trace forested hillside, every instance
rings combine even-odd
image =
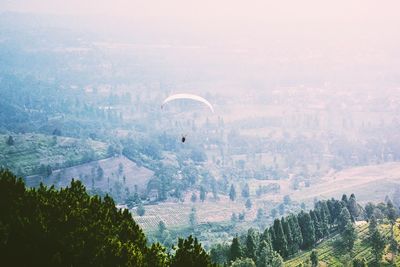
[[[147,244],[146,237],[127,210],[116,209],[113,199],[107,196],[103,198],[88,195],[80,181],[72,181],[69,187],[58,190],[42,186],[36,189],[26,189],[23,181],[8,171],[1,170],[0,175],[0,257],[2,266],[152,266],[211,266],[211,259],[195,238],[190,237],[186,240],[180,239],[172,254],[159,244]]]
[[[275,220],[273,224],[260,233],[254,229],[249,229],[247,234],[237,235],[230,244],[214,244],[208,254],[197,240],[191,236],[186,239],[178,239],[176,246],[166,247],[157,243],[149,244],[144,233],[132,217],[128,210],[117,209],[111,197],[90,196],[80,181],[72,181],[69,187],[58,190],[53,187],[25,188],[24,182],[9,171],[4,170],[0,171],[0,211],[0,256],[3,263],[9,263],[14,266],[37,266],[41,265],[66,266],[207,266],[218,265],[241,266],[319,266],[341,266],[345,263],[352,262],[357,266],[382,266],[394,266],[398,249],[397,211],[389,199],[386,204],[382,203],[378,205],[368,203],[364,208],[357,204],[355,196],[343,196],[341,200],[333,199],[315,202],[315,208],[307,212],[303,211]]]

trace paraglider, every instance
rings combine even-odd
[[[204,98],[193,94],[188,94],[183,93],[179,94],[175,94],[168,97],[164,100],[161,106],[162,110],[166,104],[172,101],[180,99],[187,99],[197,101],[203,103],[214,113],[214,109],[210,102],[205,99]]]
[[[168,97],[162,102],[161,109],[162,109],[171,102],[173,102],[177,100],[192,100],[200,103],[205,105],[213,114],[214,112],[214,108],[210,102],[204,98],[200,96],[192,94],[182,93],[178,93],[180,94],[174,94]],[[183,135],[182,133],[181,142],[184,143],[187,139],[187,134]]]

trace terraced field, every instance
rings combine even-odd
[[[106,157],[107,153],[107,144],[101,142],[90,140],[84,140],[67,137],[45,135],[29,133],[30,134],[12,134],[15,144],[10,146],[5,143],[9,135],[0,135],[0,166],[6,167],[19,175],[30,175],[36,173],[38,168],[41,164],[50,165],[54,170],[63,167],[69,164],[72,165],[82,163],[86,158],[97,159],[101,159]]]
[[[348,266],[345,264],[349,264],[350,257],[346,257],[346,253],[342,251],[337,250],[334,245],[335,241],[339,238],[339,235],[336,235],[328,240],[322,242],[315,248],[318,252],[320,264],[320,266]],[[357,226],[358,238],[353,249],[351,258],[361,257],[359,258],[365,258],[369,262],[373,260],[373,256],[370,248],[367,242],[368,227],[368,223],[364,223]],[[311,250],[300,254],[297,256],[285,262],[285,266],[290,267],[295,267],[306,262],[310,258]],[[387,225],[381,225],[381,231],[388,237],[390,234],[390,227]],[[384,261],[381,266],[390,266],[388,262]]]
[[[261,207],[268,210],[272,208],[277,203],[272,201],[265,201],[261,199],[254,200],[253,207],[249,210],[245,208],[245,202],[243,199],[239,199],[234,202],[230,201],[227,196],[220,196],[218,202],[211,199],[204,202],[197,201],[196,203],[192,203],[190,200],[191,193],[188,193],[184,202],[170,202],[160,203],[156,205],[149,205],[145,206],[146,211],[145,215],[141,217],[136,215],[135,209],[132,211],[135,221],[137,221],[144,230],[149,231],[156,229],[160,220],[164,221],[168,228],[181,227],[189,226],[189,217],[192,207],[195,207],[198,220],[198,223],[219,222],[224,222],[229,221],[233,212],[237,214],[244,211],[246,212],[245,221],[253,221],[256,217],[257,209]]]

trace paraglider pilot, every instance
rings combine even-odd
[[[182,136],[181,140],[183,144],[186,140],[186,135],[182,135]]]

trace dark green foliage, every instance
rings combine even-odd
[[[150,248],[148,252],[148,266],[157,267],[171,266],[170,265],[170,256],[167,252],[166,254],[166,249],[160,244],[158,243],[154,243]]]
[[[298,221],[301,229],[303,240],[302,248],[307,249],[311,247],[315,244],[316,239],[315,238],[315,231],[313,223],[309,214],[304,212],[305,211],[301,211],[298,216]]]
[[[374,213],[375,207],[374,203],[368,202],[365,207],[364,210],[365,208],[365,216],[367,220],[370,220]]]
[[[303,238],[302,234],[301,229],[298,222],[297,216],[293,215],[289,215],[287,218],[288,222],[289,223],[292,235],[293,243],[291,247],[291,253],[293,254],[298,252],[303,242]]]
[[[237,259],[242,257],[243,255],[242,249],[239,241],[238,237],[234,237],[232,241],[232,243],[230,249],[230,255],[229,260],[231,261],[235,261]]]
[[[310,212],[310,216],[312,220],[314,225],[315,235],[316,240],[321,240],[319,239],[323,238],[323,228],[319,220],[319,219],[316,214],[317,213],[312,210]]]
[[[357,218],[359,215],[359,208],[354,194],[351,194],[351,195],[348,201],[347,206],[348,209],[352,218]]]
[[[231,201],[234,201],[236,198],[236,191],[234,185],[232,184],[230,188],[229,196]]]
[[[171,264],[172,267],[202,267],[213,266],[211,262],[211,258],[202,247],[196,238],[190,236],[186,239],[178,239],[178,246],[175,255],[172,259]]]
[[[230,247],[228,244],[216,244],[211,247],[210,254],[211,259],[213,263],[217,264],[222,265],[227,263],[229,259]]]
[[[351,222],[346,225],[345,229],[341,234],[342,241],[342,245],[345,250],[346,251],[350,251],[353,249],[355,241],[356,241],[357,237],[357,233],[354,225]]]
[[[0,250],[2,262],[13,262],[13,266],[79,266],[145,266],[148,258],[145,235],[134,221],[127,210],[122,211],[117,209],[113,200],[107,196],[103,199],[96,196],[92,197],[87,194],[83,185],[78,181],[72,181],[70,187],[58,191],[53,188],[47,188],[41,185],[38,189],[26,190],[22,181],[17,179],[14,175],[7,171],[1,171],[0,175],[1,217],[0,223],[5,231],[2,232]]]
[[[287,246],[288,254],[291,255],[296,253],[297,251],[297,247],[294,241],[291,227],[289,223],[289,221],[288,216],[285,220],[285,218],[282,218],[281,222],[282,226],[285,236],[287,242]]]
[[[351,224],[351,216],[347,208],[345,207],[343,207],[341,212],[339,216],[337,224],[338,224],[338,228],[339,232],[343,232],[346,228],[346,227],[350,222]]]
[[[288,256],[287,240],[283,231],[282,225],[280,220],[279,219],[275,219],[272,227],[273,229],[274,234],[273,238],[271,235],[272,240],[272,244],[275,251],[276,251],[284,258]]]
[[[318,265],[319,260],[318,259],[318,252],[315,250],[314,249],[310,255],[311,266],[313,267],[317,267]]]
[[[133,219],[128,210],[121,210],[116,208],[113,199],[108,196],[101,198],[97,196],[89,196],[80,181],[72,181],[70,187],[57,190],[41,186],[36,189],[26,189],[24,183],[8,171],[0,171],[0,257],[2,263],[13,263],[9,266],[143,266],[147,267],[178,266],[212,266],[210,258],[198,242],[190,236],[187,240],[180,240],[174,257],[169,255],[164,247],[157,243],[147,248],[145,235]],[[164,223],[160,222],[159,227],[159,235],[163,236],[167,231]]]
[[[255,229],[250,228],[248,231],[248,233],[246,239],[246,257],[249,258],[253,259],[255,262],[256,258],[257,243],[257,239],[256,232],[253,230]]]
[[[268,267],[272,266],[277,267],[283,266],[283,260],[281,256],[275,251],[273,251],[273,250],[270,243],[265,240],[261,240],[257,253],[257,257],[256,264],[257,267]]]
[[[7,145],[11,146],[15,144],[14,140],[12,136],[9,136],[6,142]]]
[[[367,262],[365,258],[355,258],[353,261],[353,267],[367,267]]]
[[[373,254],[375,259],[375,263],[379,264],[381,260],[385,246],[385,240],[383,235],[379,231],[377,222],[374,216],[372,216],[369,226],[369,242],[371,246]]]

